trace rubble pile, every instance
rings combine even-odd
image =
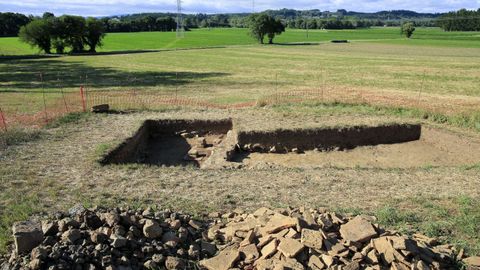
[[[15,249],[2,265],[0,258],[0,269],[170,269],[203,269],[216,270],[239,269],[340,269],[345,270],[374,269],[457,269],[464,263],[468,269],[480,269],[480,257],[464,258],[463,250],[457,250],[451,245],[441,245],[434,239],[418,234],[408,237],[392,231],[385,231],[377,225],[373,216],[344,216],[321,209],[274,209],[262,208],[252,213],[246,213],[240,210],[228,213],[211,213],[201,223],[184,214],[166,211],[97,208],[88,210],[80,207],[67,214],[59,213],[53,221],[16,223],[14,229]]]

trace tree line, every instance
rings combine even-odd
[[[20,27],[19,34],[20,40],[31,45],[38,48],[46,53],[51,53],[53,48],[57,53],[62,54],[68,49],[73,53],[85,52],[88,46],[88,52],[96,52],[96,48],[102,45],[102,40],[105,35],[105,28],[102,22],[95,18],[86,18],[78,16],[64,15],[56,18],[52,13],[45,13],[42,18],[36,18],[24,26]]]
[[[440,27],[446,31],[480,31],[480,9],[476,10],[477,11],[471,10],[462,9],[455,12],[450,12],[442,16],[438,19],[438,23],[439,27]]]

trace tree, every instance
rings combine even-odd
[[[60,19],[64,26],[64,31],[62,34],[66,45],[72,48],[72,52],[77,53],[84,51],[84,35],[86,31],[86,25],[85,18],[78,16],[65,15],[60,17]]]
[[[105,28],[103,22],[91,17],[86,20],[86,27],[85,32],[83,38],[84,42],[90,47],[89,52],[96,52],[96,46],[100,47],[104,44],[102,44],[102,40],[105,36]]]
[[[407,38],[411,38],[411,37],[416,29],[415,28],[414,23],[410,22],[405,22],[401,27],[401,33],[407,37]]]
[[[262,44],[264,43],[265,36],[268,36],[269,44],[273,44],[273,40],[276,35],[279,35],[285,31],[285,27],[281,21],[270,16],[264,13],[259,14],[254,14],[250,15],[249,19],[250,35]]]
[[[39,19],[33,21],[26,25],[21,27],[19,34],[20,40],[26,43],[31,45],[33,47],[37,47],[44,51],[47,54],[51,53],[51,23],[47,20]]]

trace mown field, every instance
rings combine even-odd
[[[275,42],[282,43],[311,42],[323,42],[335,39],[347,39],[353,41],[372,41],[384,43],[439,46],[480,48],[480,32],[463,32],[447,33],[438,28],[418,28],[411,40],[407,40],[400,35],[400,29],[396,27],[387,27],[385,28],[378,28],[351,30],[309,30],[307,35],[307,30],[289,29],[277,38]],[[97,51],[101,52],[140,50],[152,50],[182,48],[245,45],[256,44],[248,34],[248,29],[200,29],[187,32],[184,39],[177,39],[175,32],[151,32],[129,33],[111,33],[106,36],[103,47]],[[18,38],[0,38],[0,55],[20,55],[37,54],[38,50],[32,48],[28,45],[20,42]]]
[[[246,102],[258,103],[257,107],[223,110],[208,108],[157,108],[156,112],[109,115],[71,114],[37,131],[14,129],[0,135],[0,253],[6,250],[12,222],[25,219],[33,213],[67,208],[79,202],[87,206],[98,204],[115,205],[147,205],[156,204],[197,214],[224,209],[291,206],[327,207],[345,212],[372,213],[377,215],[381,224],[408,232],[419,231],[466,248],[469,254],[480,254],[480,215],[479,210],[480,164],[469,164],[464,166],[438,167],[429,166],[409,169],[355,168],[341,168],[233,170],[204,171],[191,168],[171,168],[137,165],[100,167],[95,160],[104,150],[130,135],[140,121],[165,117],[217,118],[232,117],[242,118],[248,123],[293,121],[314,123],[327,119],[367,119],[371,116],[416,121],[464,135],[466,139],[480,137],[480,37],[478,33],[445,33],[437,29],[418,29],[413,40],[402,39],[397,28],[377,28],[365,30],[339,31],[311,31],[308,40],[304,31],[290,30],[278,38],[279,46],[257,45],[247,36],[245,29],[228,29],[200,30],[187,33],[184,39],[176,40],[175,33],[133,33],[108,35],[101,51],[113,53],[90,56],[68,56],[45,58],[0,60],[0,107],[7,115],[41,112],[45,92],[47,106],[54,105],[62,91],[76,93],[83,83],[89,91],[102,91],[117,95],[128,93],[127,97],[144,94],[176,96],[229,105]],[[0,50],[6,54],[31,54],[36,52],[14,39],[0,39]],[[305,93],[315,93],[314,100],[302,104],[294,97]],[[348,44],[330,44],[330,39],[347,39],[355,41]],[[307,41],[321,43],[308,45],[290,44]],[[137,50],[161,50],[154,52],[133,53]],[[219,48],[197,49],[210,46]],[[180,48],[185,50],[162,50]]]

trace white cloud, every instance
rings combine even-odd
[[[256,11],[268,9],[293,8],[298,9],[308,9],[317,8],[321,10],[329,10],[344,9],[356,11],[367,11],[367,12],[384,10],[403,9],[413,10],[421,12],[442,12],[460,9],[460,8],[475,9],[480,8],[480,0],[425,0],[421,1],[415,0],[326,0],[320,1],[316,0],[231,0],[225,1],[205,0],[201,1],[195,0],[184,0],[183,5],[185,12],[192,13],[251,12],[254,1]],[[59,15],[67,13],[71,14],[96,16],[145,12],[174,12],[176,9],[176,0],[105,0],[87,1],[73,0],[69,1],[51,0],[32,0],[12,1],[0,0],[0,11],[6,12],[7,11],[18,12],[30,14],[40,14],[46,11],[51,11]]]

